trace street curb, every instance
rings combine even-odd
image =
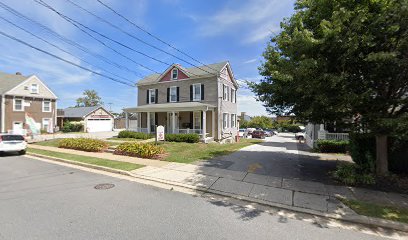
[[[155,182],[167,185],[180,187],[205,193],[210,193],[226,197],[228,197],[244,201],[251,203],[255,203],[271,207],[275,207],[296,212],[309,214],[321,217],[353,223],[357,223],[363,225],[376,228],[385,228],[404,232],[408,232],[408,224],[402,223],[360,215],[348,215],[344,216],[337,214],[330,214],[310,209],[296,207],[267,201],[240,195],[210,189],[206,187],[194,186],[166,180],[144,176],[142,175],[132,173],[128,171],[114,169],[106,167],[62,159],[34,153],[26,153],[29,155],[55,161],[84,167],[108,172],[133,177],[139,179]]]
[[[112,173],[119,174],[127,176],[132,176],[128,171],[120,170],[107,167],[100,166],[84,163],[69,160],[53,157],[48,156],[39,154],[27,152],[26,154],[29,155],[42,158],[59,162],[71,164],[80,166],[93,169],[104,171]]]

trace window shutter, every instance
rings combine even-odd
[[[149,90],[147,90],[146,95],[146,104],[149,104]]]
[[[158,125],[158,114],[156,111],[155,116],[155,125]]]
[[[167,102],[169,102],[170,98],[170,88],[167,88]]]
[[[195,127],[193,125],[193,112],[190,112],[190,128],[191,128]]]
[[[190,101],[193,101],[193,85],[190,85]]]
[[[180,87],[177,87],[177,92],[176,90],[177,98],[177,102],[179,102],[180,91]]]
[[[158,103],[158,89],[155,89],[155,103]]]
[[[200,129],[202,129],[203,123],[203,116],[204,112],[200,111],[201,118],[201,122]],[[204,134],[206,133],[202,133]],[[206,135],[204,135],[204,136],[205,136]]]
[[[201,84],[201,100],[204,100],[204,84]]]
[[[223,92],[222,97],[223,95],[223,100],[227,100],[225,98],[225,85],[223,85]]]

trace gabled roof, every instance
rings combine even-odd
[[[63,110],[64,111],[64,115],[63,116],[67,118],[82,118],[86,116],[96,110],[100,108],[102,108],[102,106],[93,106],[91,107],[70,107]]]
[[[0,71],[0,94],[3,94],[9,91],[23,82],[30,77],[14,74],[8,74]]]
[[[228,61],[224,61],[222,62],[216,63],[198,67],[184,68],[177,64],[174,64],[167,69],[166,70],[163,74],[152,74],[138,81],[137,85],[147,85],[157,83],[160,81],[161,76],[162,76],[171,69],[175,67],[179,68],[181,70],[190,78],[194,78],[219,74],[219,73],[228,63]]]

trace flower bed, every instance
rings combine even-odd
[[[61,148],[72,149],[90,152],[100,152],[108,148],[108,144],[102,140],[86,138],[64,138],[66,139],[61,139],[58,143],[58,147]]]
[[[120,144],[118,147],[116,147],[114,154],[145,158],[154,159],[160,158],[159,157],[159,155],[164,153],[164,149],[161,147],[157,145],[152,144],[148,144],[133,142],[128,142]]]

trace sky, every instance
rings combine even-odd
[[[0,31],[77,65],[74,66],[4,36],[0,34],[0,71],[11,73],[20,72],[26,76],[34,74],[44,81],[59,98],[58,107],[63,108],[75,105],[75,101],[87,89],[93,89],[97,91],[108,109],[121,113],[122,108],[137,106],[137,88],[101,77],[98,73],[126,83],[135,83],[143,77],[152,73],[166,71],[168,64],[177,63],[187,68],[193,65],[202,65],[197,62],[166,45],[127,22],[95,0],[0,0],[0,6],[11,8],[11,12],[0,7]],[[258,81],[263,78],[257,73],[263,59],[262,54],[271,36],[280,32],[280,22],[293,13],[294,0],[209,0],[205,1],[161,0],[100,0],[134,23],[197,60],[206,64],[229,61],[235,76],[239,83],[243,80]],[[256,101],[253,93],[244,86],[239,89],[237,97],[238,111],[253,116],[267,114],[261,103]],[[70,23],[56,13],[41,5],[41,1],[62,14],[111,39],[115,42],[93,32],[87,32]],[[76,66],[90,69],[92,73]],[[89,12],[78,8],[76,4]],[[88,12],[100,17],[99,19]]]

